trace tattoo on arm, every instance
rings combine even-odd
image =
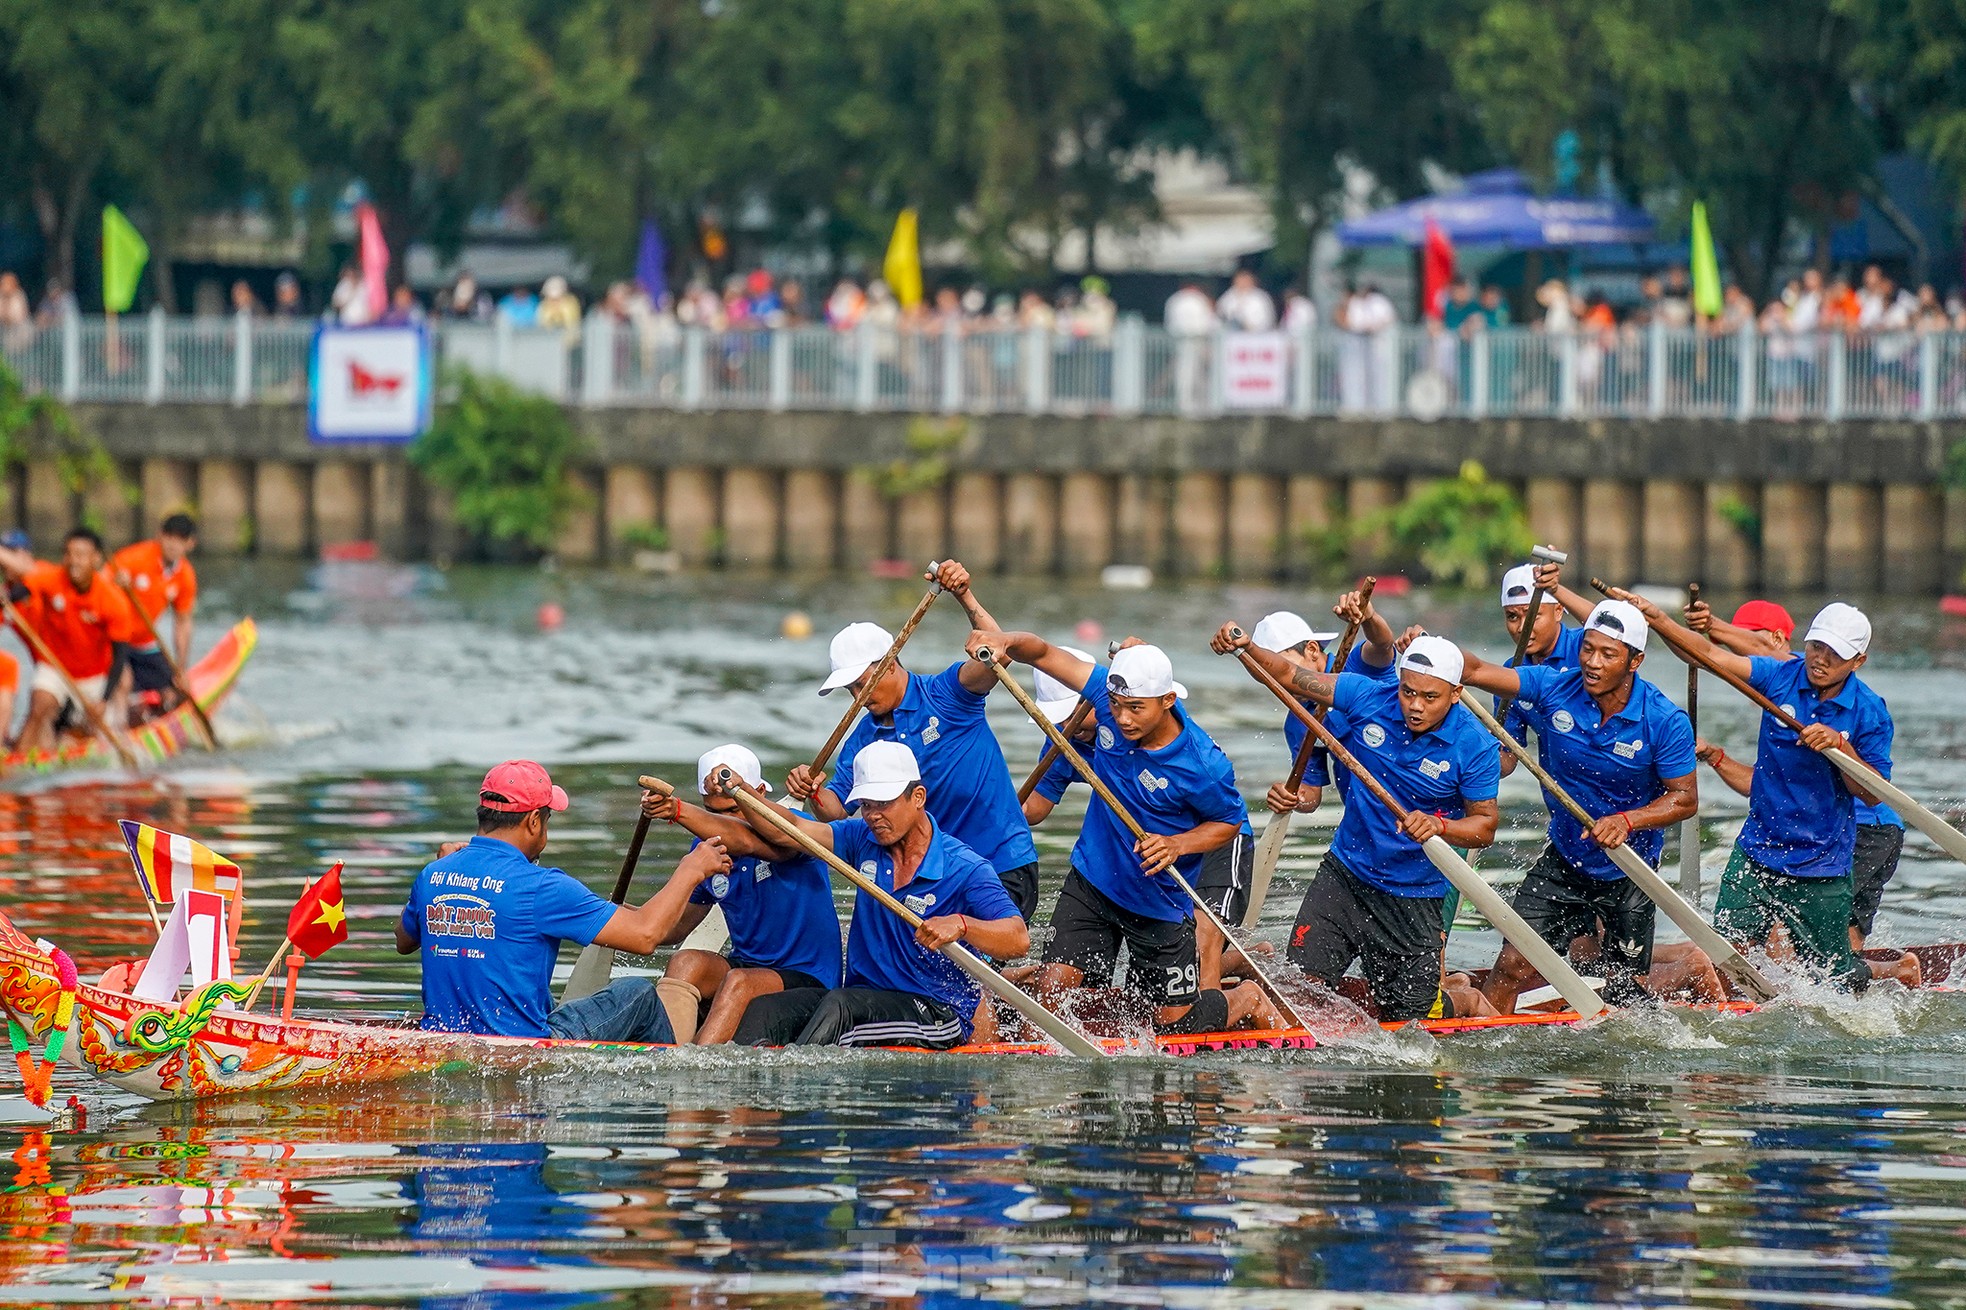
[[[1334,676],[1309,669],[1298,667],[1293,669],[1290,680],[1292,688],[1307,698],[1327,702],[1332,698],[1335,690]]]

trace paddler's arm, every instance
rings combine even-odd
[[[1439,836],[1451,846],[1466,849],[1484,849],[1494,844],[1499,822],[1499,808],[1496,799],[1466,802],[1465,815],[1458,820],[1415,809],[1410,811],[1401,826],[1403,832],[1414,841],[1423,843],[1433,836]]]
[[[1337,675],[1303,668],[1291,663],[1278,654],[1255,645],[1239,625],[1232,621],[1222,625],[1210,642],[1211,649],[1218,654],[1234,654],[1246,650],[1265,671],[1300,698],[1317,706],[1330,707],[1335,690]]]
[[[810,806],[819,818],[833,822],[848,817],[846,805],[837,794],[825,786],[828,774],[813,771],[809,765],[801,764],[791,769],[786,778],[786,791],[792,798]]]
[[[1150,833],[1135,843],[1134,850],[1140,860],[1143,873],[1153,876],[1172,868],[1181,857],[1208,853],[1232,841],[1241,829],[1239,825],[1212,821],[1201,824],[1187,832],[1169,835]]]
[[[999,630],[999,624],[974,595],[969,572],[958,560],[945,560],[926,575],[959,601],[969,619],[972,629],[993,632]],[[963,686],[973,694],[986,695],[996,686],[996,679],[988,669],[972,661],[959,670],[959,678]]]
[[[793,811],[752,790],[751,794],[792,824],[802,833],[829,852],[834,851],[833,832],[829,822],[817,821],[807,815]],[[743,822],[756,834],[763,835],[769,827],[768,822],[747,810],[742,813]],[[721,784],[714,775],[709,781],[710,795],[722,795]],[[775,829],[770,833],[774,839],[779,836]]]
[[[1751,794],[1753,774],[1753,766],[1729,756],[1718,746],[1701,738],[1696,747],[1696,755],[1703,762],[1709,765],[1728,787],[1744,797]]]
[[[1690,774],[1663,780],[1664,794],[1646,805],[1626,811],[1601,816],[1591,828],[1591,837],[1601,847],[1607,849],[1623,844],[1635,830],[1647,828],[1669,829],[1697,814],[1698,807],[1696,774]]]
[[[978,953],[1000,960],[1010,960],[1026,955],[1030,946],[1029,930],[1025,920],[1016,916],[987,920],[956,914],[926,919],[915,935],[917,942],[932,951],[959,939]]]
[[[1581,621],[1586,620],[1595,608],[1595,603],[1573,591],[1561,583],[1561,566],[1551,562],[1538,563],[1535,569],[1535,581],[1544,591],[1547,598],[1552,598],[1573,617]]]
[[[664,886],[640,907],[618,906],[609,920],[594,937],[593,944],[637,955],[648,955],[666,942],[690,908],[689,896],[707,877],[730,870],[732,860],[718,837],[704,840],[684,856]]]
[[[0,547],[0,571],[12,578],[21,578],[32,568],[36,561],[31,552],[7,547]]]
[[[1496,695],[1513,699],[1521,696],[1521,677],[1515,669],[1482,659],[1471,651],[1462,648],[1464,665],[1462,679],[1463,685]]]
[[[1361,589],[1346,593],[1333,607],[1333,614],[1346,623],[1358,622],[1363,643],[1360,652],[1362,661],[1376,668],[1386,668],[1397,660],[1396,637],[1387,621],[1379,614]],[[1345,671],[1336,668],[1333,673]]]
[[[735,815],[720,815],[684,801],[679,797],[666,797],[650,791],[644,791],[641,812],[652,819],[675,824],[699,839],[719,838],[733,858],[757,857],[772,860],[786,858],[796,853],[793,847],[785,844],[775,844]]]
[[[1068,688],[1083,689],[1097,666],[1047,642],[1043,638],[1027,632],[1007,632],[995,630],[975,630],[971,634],[965,650],[974,658],[981,649],[988,648],[994,656],[1029,665],[1047,674]],[[976,665],[977,671],[994,682],[994,675],[978,661]]]
[[[1039,825],[1045,820],[1055,807],[1055,803],[1047,797],[1041,795],[1034,791],[1023,803],[1023,814],[1027,825],[1034,827]]]
[[[1652,629],[1668,634],[1667,645],[1686,663],[1697,665],[1698,661],[1679,652],[1682,645],[1694,652],[1707,652],[1714,666],[1744,681],[1752,681],[1753,667],[1751,658],[1725,650],[1704,636],[1676,621],[1655,603],[1639,595],[1612,587],[1608,594],[1610,598],[1629,602],[1636,607]]]

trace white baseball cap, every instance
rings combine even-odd
[[[1872,637],[1872,627],[1867,617],[1856,607],[1836,601],[1827,606],[1816,615],[1805,635],[1805,642],[1820,641],[1827,645],[1843,659],[1851,659],[1867,652]]]
[[[1629,602],[1607,599],[1597,605],[1584,624],[1585,631],[1600,631],[1642,654],[1646,648],[1649,626],[1638,608]]]
[[[1172,693],[1185,700],[1188,690],[1173,678],[1171,663],[1165,653],[1157,646],[1143,644],[1119,650],[1111,659],[1108,674],[1108,689],[1111,694],[1132,698],[1153,698]]]
[[[1529,603],[1535,587],[1535,569],[1533,565],[1521,565],[1510,569],[1503,576],[1500,591],[1500,604],[1505,608]]]
[[[1035,674],[1036,701],[1040,709],[1053,724],[1060,724],[1071,715],[1081,698],[1079,692],[1040,670]],[[1096,664],[1096,660],[1086,652],[1067,646],[1056,648],[1088,664]]]
[[[698,767],[699,793],[708,795],[708,782],[719,767],[727,767],[740,779],[751,787],[769,791],[771,786],[763,780],[760,761],[753,751],[739,744],[725,744],[706,752],[699,758]]]
[[[1398,667],[1401,672],[1409,670],[1441,679],[1457,686],[1461,684],[1464,668],[1464,658],[1461,651],[1455,644],[1442,637],[1428,634],[1417,637],[1400,657]]]
[[[1315,642],[1322,645],[1337,638],[1341,634],[1334,632],[1316,632],[1302,616],[1290,611],[1278,611],[1265,616],[1257,623],[1251,635],[1252,643],[1262,649],[1279,652],[1287,650],[1307,642]]]
[[[841,630],[832,640],[829,650],[831,672],[818,692],[822,696],[850,684],[884,656],[893,643],[892,635],[878,625],[870,622],[856,622]]]
[[[854,784],[847,799],[849,804],[863,801],[884,802],[896,799],[921,779],[920,770],[915,756],[907,745],[892,741],[875,741],[862,748],[853,760]]]

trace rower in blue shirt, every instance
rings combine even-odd
[[[1521,664],[1562,670],[1576,668],[1584,630],[1563,624],[1565,609],[1580,618],[1589,613],[1592,606],[1560,586],[1560,566],[1548,562],[1538,565],[1519,565],[1507,571],[1501,585],[1501,603],[1507,632],[1512,641],[1520,640],[1534,590],[1540,584],[1545,592],[1544,603],[1539,607],[1535,627],[1525,647]],[[1526,741],[1530,721],[1523,707],[1511,705],[1501,723],[1520,742]],[[1502,763],[1503,777],[1513,772],[1516,761],[1506,753]],[[1516,668],[1518,661],[1512,656],[1503,667]],[[1539,750],[1538,760],[1547,767],[1547,759]],[[1499,711],[1502,698],[1496,699]]]
[[[1080,986],[1110,986],[1122,942],[1128,949],[1127,990],[1154,1007],[1155,1023],[1163,1031],[1220,1031],[1253,1016],[1266,1027],[1277,1019],[1256,983],[1242,983],[1232,992],[1203,987],[1193,904],[1166,871],[1175,867],[1195,890],[1205,854],[1238,839],[1248,816],[1226,754],[1190,721],[1178,701],[1185,696],[1163,651],[1145,643],[1121,648],[1106,669],[1030,634],[978,630],[969,639],[972,656],[983,649],[1032,666],[1093,703],[1097,727],[1088,763],[1148,835],[1139,842],[1100,796],[1092,797],[1051,921],[1054,935],[1034,984],[1042,999],[1055,1003]]]
[[[801,765],[787,775],[786,792],[797,801],[810,803],[817,818],[832,821],[847,817],[855,779],[852,763],[860,749],[876,739],[908,746],[920,763],[936,823],[988,861],[1026,917],[1035,911],[1039,872],[1035,845],[1025,822],[1000,744],[986,721],[987,695],[997,683],[988,668],[964,659],[933,675],[910,673],[897,659],[867,699],[866,710],[840,745],[840,765],[830,781]],[[855,622],[835,636],[830,649],[831,672],[819,691],[822,696],[842,688],[857,696],[861,683],[892,645],[892,636],[875,624]],[[957,561],[943,561],[933,573],[938,584],[961,601],[975,623],[996,626],[970,593],[968,571]]]
[[[1332,610],[1345,623],[1358,622],[1363,641],[1349,653],[1343,670],[1335,668],[1337,652],[1325,650],[1341,633],[1314,631],[1306,620],[1293,612],[1281,611],[1265,616],[1250,634],[1253,644],[1276,653],[1295,666],[1329,673],[1351,672],[1389,682],[1397,680],[1397,650],[1390,626],[1379,616],[1361,589],[1344,594]],[[1273,813],[1312,813],[1321,806],[1323,787],[1332,783],[1328,754],[1322,747],[1314,748],[1296,796],[1292,796],[1283,779],[1272,785],[1264,798]],[[1283,732],[1289,758],[1294,761],[1309,730],[1293,713],[1284,715]],[[1341,770],[1336,784],[1343,800],[1350,780]]]
[[[752,1001],[736,1034],[738,1043],[764,1045],[902,1046],[941,1050],[967,1043],[972,1036],[981,998],[980,986],[937,949],[960,940],[982,955],[1011,960],[1029,950],[1029,930],[998,877],[983,857],[942,828],[929,811],[930,800],[914,753],[900,742],[874,741],[862,748],[851,762],[856,781],[847,799],[859,807],[860,817],[826,823],[780,808],[780,813],[818,843],[855,867],[924,919],[918,930],[864,892],[857,894],[849,932],[843,986],[827,991],[784,991]],[[723,794],[722,770],[708,781],[711,796]],[[746,822],[761,834],[770,825],[747,811]]]
[[[841,984],[841,934],[829,873],[823,862],[793,845],[775,845],[735,816],[738,802],[726,795],[709,796],[709,779],[724,766],[755,791],[769,791],[756,754],[741,745],[727,744],[705,753],[698,761],[698,787],[705,800],[701,807],[651,792],[643,795],[643,813],[683,827],[699,839],[719,838],[734,860],[728,874],[715,874],[692,891],[687,909],[664,943],[681,944],[714,908],[721,907],[730,941],[727,954],[689,948],[674,953],[657,988],[679,1043],[710,1045],[732,1041],[748,1005],[760,996],[801,989],[831,990]]]
[[[1868,619],[1856,608],[1838,601],[1822,609],[1806,632],[1803,659],[1739,656],[1675,622],[1652,602],[1614,590],[1612,596],[1634,602],[1654,629],[1675,631],[1680,643],[1707,652],[1714,665],[1742,679],[1802,723],[1800,735],[1763,712],[1746,819],[1724,873],[1714,915],[1715,928],[1732,937],[1765,946],[1777,922],[1784,925],[1798,960],[1836,985],[1861,992],[1874,972],[1852,949],[1848,931],[1852,905],[1857,801],[1878,802],[1860,790],[1821,753],[1843,748],[1885,777],[1890,777],[1891,719],[1882,699],[1855,675],[1866,661],[1872,633]]]
[[[675,1037],[651,979],[623,977],[601,991],[554,1008],[549,988],[561,941],[592,944],[645,956],[667,938],[699,882],[730,870],[732,860],[715,837],[687,853],[663,888],[640,907],[613,905],[559,869],[537,864],[547,845],[549,816],[568,807],[567,794],[532,760],[514,760],[493,767],[480,785],[476,836],[420,871],[395,931],[399,954],[421,954],[425,1029],[518,1037],[667,1043]]]
[[[1414,637],[1400,658],[1396,685],[1345,672],[1335,675],[1300,668],[1252,643],[1232,622],[1219,630],[1210,645],[1224,655],[1246,647],[1269,674],[1312,704],[1332,707],[1326,726],[1411,812],[1402,824],[1386,806],[1364,797],[1347,806],[1322,865],[1308,888],[1289,941],[1288,957],[1323,986],[1335,987],[1354,961],[1360,962],[1381,1020],[1398,1021],[1486,1012],[1479,992],[1443,990],[1444,900],[1450,886],[1427,859],[1421,845],[1436,834],[1458,848],[1482,848],[1493,844],[1498,823],[1499,753],[1491,736],[1458,700],[1463,663],[1459,649],[1441,637]]]
[[[1540,762],[1596,821],[1588,831],[1549,795],[1548,844],[1513,895],[1513,906],[1529,926],[1561,952],[1579,937],[1595,938],[1602,924],[1603,944],[1595,962],[1608,978],[1602,994],[1608,1003],[1626,1005],[1641,997],[1652,963],[1656,905],[1612,862],[1607,849],[1624,843],[1655,869],[1664,850],[1664,832],[1698,812],[1693,731],[1684,711],[1637,674],[1645,658],[1648,628],[1638,610],[1628,603],[1606,600],[1595,608],[1583,625],[1578,667],[1562,669],[1536,664],[1517,669],[1486,662],[1464,651],[1466,685],[1516,700],[1519,711],[1538,734]],[[1505,944],[1481,991],[1500,1014],[1514,1013],[1518,991],[1535,970],[1514,946]]]

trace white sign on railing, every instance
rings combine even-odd
[[[1289,398],[1290,341],[1288,336],[1281,332],[1247,333],[1227,333],[1222,339],[1222,400],[1225,408],[1275,410],[1285,408]]]
[[[429,337],[421,326],[370,326],[354,328],[322,327],[314,337],[309,374],[309,435],[313,441],[411,441],[428,428],[434,391]]]

